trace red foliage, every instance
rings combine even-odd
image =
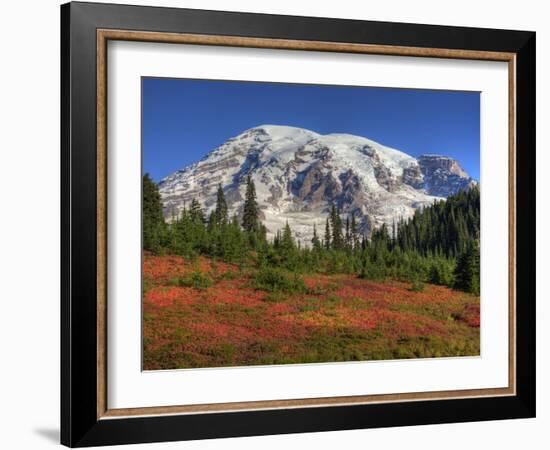
[[[262,304],[262,300],[266,294],[264,293],[245,286],[246,279],[241,278],[237,278],[232,280],[223,280],[219,282],[214,286],[208,289],[209,302],[213,303],[230,304],[239,304],[245,306],[256,306]]]
[[[474,305],[468,305],[465,310],[464,316],[461,317],[461,320],[468,324],[471,327],[478,327],[479,329],[480,323],[480,304]]]
[[[143,278],[154,280],[158,283],[166,282],[173,278],[185,275],[194,272],[204,272],[202,273],[214,272],[219,276],[232,271],[236,270],[235,266],[223,262],[213,261],[203,257],[199,257],[194,261],[185,260],[183,257],[172,255],[160,256],[156,256],[149,253],[145,252],[143,256]]]
[[[150,369],[184,367],[199,367],[255,364],[267,361],[271,363],[300,360],[300,355],[313,351],[310,347],[328,335],[333,342],[352,336],[356,346],[364,352],[377,345],[400,349],[401,342],[434,338],[451,343],[458,339],[479,339],[480,310],[479,298],[438,286],[427,285],[423,292],[413,292],[408,284],[395,281],[374,282],[343,275],[317,275],[305,277],[305,284],[311,291],[307,293],[273,296],[252,287],[253,273],[241,273],[235,266],[202,258],[191,262],[177,256],[156,256],[144,254],[143,270],[145,284],[144,307],[144,347],[145,367]],[[173,280],[198,271],[213,280],[212,286],[200,288],[174,286]]]
[[[183,287],[166,287],[168,288],[153,289],[146,292],[144,300],[146,304],[150,303],[156,306],[161,307],[172,305],[175,301],[189,304],[194,302],[198,296],[196,291],[191,288]]]

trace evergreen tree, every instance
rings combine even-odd
[[[295,245],[294,238],[293,240],[291,229],[288,223],[288,221],[286,221],[285,227],[284,227],[281,240],[281,247],[285,250],[290,250],[294,249]]]
[[[238,261],[247,255],[248,249],[247,239],[241,229],[237,215],[233,215],[231,222],[225,229],[226,230],[224,238],[224,249],[226,257],[229,261]]]
[[[258,228],[256,234],[258,243],[261,245],[267,245],[267,229],[265,225],[259,221],[258,222]]]
[[[207,232],[211,234],[215,233],[218,231],[219,223],[217,219],[216,212],[217,211],[212,211],[208,219]]]
[[[432,264],[429,275],[429,282],[433,284],[439,284],[437,285],[444,284],[442,281],[441,273],[440,268],[437,264]]]
[[[158,188],[148,174],[143,175],[143,204],[142,208],[143,244],[143,249],[158,253],[160,250],[165,232],[165,224],[163,214],[163,208]]]
[[[331,233],[329,221],[329,219],[327,216],[325,230],[324,242],[324,246],[326,250],[330,250],[331,246]]]
[[[214,217],[217,223],[221,225],[224,225],[228,223],[228,207],[225,198],[224,192],[221,184],[219,184],[217,192],[216,205],[214,212]]]
[[[258,205],[256,200],[256,196],[255,185],[249,174],[247,181],[242,225],[245,231],[252,232],[256,231],[258,227]]]
[[[193,197],[190,207],[189,213],[191,221],[197,224],[203,224],[205,221],[204,213],[199,202],[194,198]]]
[[[342,223],[340,215],[338,211],[333,204],[330,215],[332,233],[331,248],[335,250],[342,250],[344,247],[344,239],[342,231]]]
[[[313,237],[311,241],[312,242],[312,246],[314,250],[319,251],[321,248],[321,244],[317,234],[316,226],[314,223],[313,230]]]
[[[391,245],[392,249],[395,248],[396,244],[396,226],[395,219],[393,219],[392,228],[392,232]]]
[[[359,237],[355,215],[356,214],[352,213],[351,220],[351,232],[352,246],[354,250],[358,249],[360,244],[359,241]]]
[[[479,245],[476,239],[469,242],[464,250],[458,255],[455,271],[455,279],[454,288],[475,294],[479,294],[480,288],[480,260]]]
[[[280,230],[277,230],[273,241],[273,245],[275,249],[278,249],[280,247],[281,241],[281,235]]]
[[[349,216],[346,217],[345,228],[345,246],[348,250],[352,248],[352,241],[351,236],[350,223]]]
[[[426,256],[439,249],[446,257],[453,258],[465,249],[469,241],[477,239],[479,235],[480,212],[479,205],[480,192],[478,187],[474,187],[448,197],[446,201],[437,201],[430,206],[416,211],[413,217],[406,222],[401,219],[397,224],[395,240],[395,245],[399,246],[403,251],[414,250]]]

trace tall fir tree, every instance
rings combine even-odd
[[[325,228],[324,242],[324,246],[326,250],[330,250],[331,246],[331,233],[329,221],[329,219],[327,216]]]
[[[316,226],[314,223],[313,230],[313,236],[311,240],[312,246],[314,250],[319,251],[321,248],[321,244],[319,238],[317,234]]]
[[[358,249],[360,245],[359,241],[359,237],[357,225],[355,217],[355,213],[353,211],[351,218],[351,231],[352,247],[355,251],[356,250]]]
[[[216,205],[214,212],[214,218],[219,225],[224,225],[228,223],[228,208],[223,189],[221,184],[219,184],[217,192]]]
[[[348,249],[352,248],[352,241],[351,236],[350,223],[349,216],[346,217],[345,228],[345,245],[346,249]]]
[[[196,198],[193,198],[191,203],[189,212],[191,221],[198,224],[198,223],[203,224],[205,221],[204,213],[200,204]]]
[[[333,204],[332,206],[330,216],[332,232],[331,248],[335,250],[342,250],[344,247],[344,239],[342,231],[342,223],[339,211]]]
[[[280,247],[281,241],[281,235],[280,230],[277,230],[274,237],[273,242],[273,246],[276,250],[277,249]]]
[[[391,244],[391,248],[394,249],[396,245],[396,239],[397,241],[396,232],[396,224],[395,219],[394,217],[392,224],[392,231]]]
[[[212,211],[210,214],[208,219],[207,230],[208,233],[216,233],[218,230],[219,223],[217,218],[216,211]]]
[[[291,250],[295,247],[295,243],[293,238],[291,229],[288,223],[288,221],[286,221],[285,227],[284,227],[281,240],[281,247],[285,250]]]
[[[258,228],[258,206],[256,198],[256,194],[255,185],[249,174],[247,178],[246,186],[245,201],[244,205],[242,225],[243,229],[249,232],[255,232]]]
[[[143,248],[156,253],[160,251],[165,231],[165,224],[163,214],[163,208],[160,195],[157,184],[150,178],[149,174],[144,174],[142,188],[143,196],[142,217],[143,225]]]
[[[458,255],[455,271],[455,279],[454,288],[479,295],[480,289],[480,259],[479,244],[477,240],[473,240],[468,243],[463,251]]]

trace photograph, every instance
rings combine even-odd
[[[369,440],[387,446],[388,439],[412,448],[440,448],[451,442],[462,448],[472,442],[515,449],[529,436],[541,437],[537,356],[538,319],[536,169],[549,165],[537,160],[537,43],[542,14],[524,14],[523,9],[471,13],[415,4],[416,18],[383,3],[379,12],[355,6],[316,10],[290,2],[259,6],[252,1],[227,11],[219,5],[146,4],[133,5],[86,2],[65,2],[48,21],[42,4],[28,48],[14,47],[23,67],[14,74],[23,81],[9,110],[24,119],[7,148],[21,162],[6,165],[11,187],[28,185],[28,195],[11,195],[24,211],[29,202],[56,215],[48,234],[24,230],[24,220],[3,221],[24,231],[20,240],[4,232],[15,251],[10,264],[25,269],[11,297],[30,294],[42,311],[35,319],[55,329],[51,341],[30,333],[31,352],[18,345],[8,346],[22,358],[6,357],[18,377],[55,363],[39,386],[55,383],[56,389],[42,389],[48,408],[33,408],[13,430],[10,442],[28,442],[22,426],[34,428],[35,441],[59,441],[68,448],[133,444],[233,442],[240,448],[264,442],[269,446],[332,448]],[[52,76],[36,77],[37,55],[61,60]],[[20,93],[49,97],[34,121]],[[45,151],[48,132],[60,142],[60,159]],[[58,308],[42,300],[48,283],[57,288]],[[57,181],[59,208],[52,207],[53,196],[41,179]],[[16,390],[7,410],[30,409]],[[19,147],[36,150],[36,175],[28,175],[30,155]],[[28,239],[50,246],[40,261]],[[28,318],[29,301],[10,301],[25,308],[9,318]],[[10,340],[23,336],[20,323],[11,319]],[[56,54],[37,51],[50,38]]]
[[[237,81],[142,77],[142,300],[143,370],[156,370],[475,356],[480,356],[480,92]]]

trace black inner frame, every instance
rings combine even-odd
[[[61,443],[71,447],[321,431],[534,417],[536,408],[535,389],[535,63],[535,32],[302,17],[89,3],[78,2],[61,5],[61,409]],[[237,412],[106,419],[97,420],[97,310],[96,143],[96,32],[98,28],[355,43],[506,52],[516,53],[516,193],[516,264],[517,268],[516,289],[516,376],[517,396],[473,398]]]

